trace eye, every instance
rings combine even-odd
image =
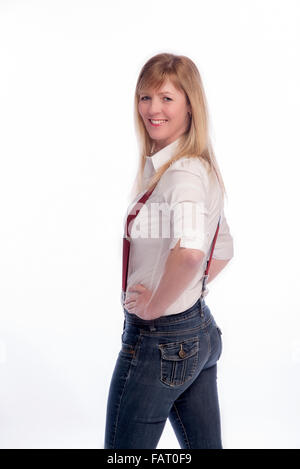
[[[141,96],[141,101],[144,101],[144,98],[150,98],[147,96],[143,96],[142,98]],[[166,99],[171,101],[172,99],[166,96],[163,98],[167,98]]]

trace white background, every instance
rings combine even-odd
[[[206,91],[211,119],[213,144],[228,192],[225,212],[235,243],[235,256],[220,276],[211,283],[206,301],[223,332],[223,353],[219,365],[218,382],[222,415],[224,448],[299,448],[300,444],[299,225],[299,169],[300,41],[299,26],[300,6],[298,0],[226,0],[102,1],[90,0],[1,1],[0,6],[0,221],[0,444],[2,448],[103,448],[106,403],[111,375],[120,346],[124,312],[120,305],[122,223],[138,159],[138,151],[133,120],[134,89],[140,68],[153,54],[168,52],[189,56],[198,66]],[[157,448],[180,448],[168,421]]]

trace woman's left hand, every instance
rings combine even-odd
[[[142,319],[148,320],[152,318],[150,313],[147,307],[150,301],[152,295],[152,291],[151,291],[141,284],[137,284],[130,287],[128,291],[132,292],[128,297],[127,295],[124,305],[128,312],[136,315]]]

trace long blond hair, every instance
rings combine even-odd
[[[154,187],[171,164],[175,161],[182,157],[199,158],[206,163],[209,173],[213,170],[216,175],[221,188],[223,198],[227,195],[223,179],[213,150],[209,132],[209,119],[207,102],[201,77],[197,67],[191,59],[185,56],[168,53],[161,53],[154,56],[147,61],[142,68],[138,77],[135,91],[134,102],[134,123],[140,149],[140,158],[137,172],[131,192],[131,197],[134,197],[143,190],[150,190]],[[160,167],[150,180],[145,188],[142,187],[142,177],[144,168],[146,161],[146,156],[150,155],[154,142],[150,137],[138,110],[139,96],[145,89],[159,89],[166,79],[170,79],[174,86],[185,93],[187,103],[191,105],[191,117],[189,126],[185,133],[180,136],[177,148],[172,158]]]

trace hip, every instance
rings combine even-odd
[[[130,361],[132,367],[138,374],[138,382],[152,380],[149,376],[159,375],[161,384],[172,386],[180,386],[196,377],[201,370],[214,365],[220,357],[222,349],[221,331],[203,298],[199,298],[193,306],[180,313],[161,317],[151,320],[144,320],[135,315],[130,313],[124,308],[124,326],[122,336],[122,346],[120,354],[121,360]]]

